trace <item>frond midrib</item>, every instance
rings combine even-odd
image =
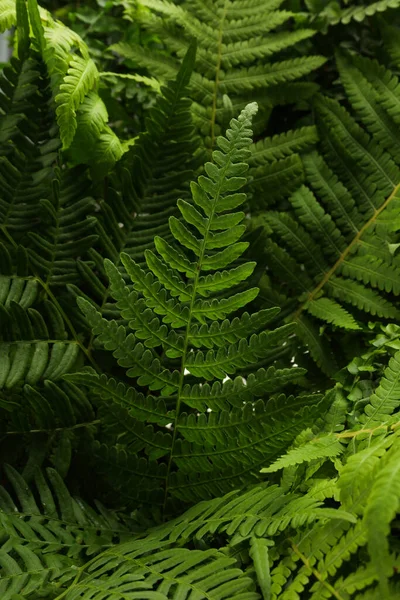
[[[382,212],[387,208],[400,189],[400,182],[394,188],[391,194],[379,208],[375,210],[374,214],[370,218],[359,230],[348,246],[346,248],[341,254],[329,271],[327,271],[320,283],[310,292],[305,300],[293,315],[293,319],[296,321],[307,307],[307,305],[315,299],[317,295],[335,274],[339,268],[343,263],[349,254],[358,243],[368,228],[373,225]]]

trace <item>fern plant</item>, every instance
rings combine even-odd
[[[50,13],[41,7],[33,0],[26,4],[25,0],[18,2],[14,0],[3,0],[0,12],[0,33],[17,24],[17,6],[21,17],[20,23],[25,25],[20,30],[25,32],[25,39],[17,39],[16,50],[20,55],[30,36],[35,48],[45,63],[50,81],[63,150],[70,149],[69,158],[77,164],[82,163],[92,165],[95,175],[100,176],[111,169],[129,147],[129,140],[125,143],[121,141],[109,126],[107,109],[99,93],[100,78],[105,82],[111,77],[115,77],[113,73],[99,73],[86,44],[79,35],[52,17]],[[145,78],[132,74],[126,76],[158,90],[158,84],[150,78]]]
[[[292,83],[318,67],[325,61],[319,56],[302,57],[293,52],[289,59],[273,62],[270,57],[285,51],[315,34],[311,29],[304,29],[273,32],[288,21],[292,15],[289,11],[279,10],[280,4],[261,1],[256,3],[219,1],[215,2],[194,2],[178,3],[155,0],[140,1],[137,14],[147,29],[158,34],[173,54],[181,58],[191,39],[195,37],[198,43],[196,67],[191,83],[191,91],[194,102],[193,112],[207,146],[213,147],[217,136],[226,122],[226,115],[231,111],[237,112],[249,99],[258,99],[261,109],[258,119],[263,123],[272,106],[286,98],[290,103],[297,92],[300,97],[307,97],[313,89],[305,83]],[[168,61],[160,55],[142,52],[131,44],[120,43],[112,47],[123,56],[134,60],[161,78],[176,73],[177,67],[174,58]],[[231,109],[223,104],[223,95],[230,97]],[[146,6],[151,12],[139,9]],[[181,37],[176,36],[177,31],[181,32]],[[137,10],[132,2],[132,11]]]
[[[43,580],[49,568],[44,562],[45,550],[58,543],[60,526],[64,532],[64,550],[51,565],[52,579],[45,589],[58,590],[58,598],[93,598],[94,593],[113,600],[118,597],[168,600],[180,595],[188,597],[195,592],[199,598],[281,599],[324,598],[390,599],[398,595],[398,553],[395,516],[398,511],[399,493],[394,483],[398,469],[399,361],[399,328],[391,326],[382,331],[366,354],[357,358],[357,370],[351,365],[340,374],[341,383],[328,393],[329,410],[298,435],[289,451],[263,470],[269,480],[243,491],[233,490],[221,497],[202,502],[171,521],[145,530],[137,528],[135,519],[126,521],[117,514],[102,512],[102,518],[71,496],[53,471],[47,472],[52,486],[37,472],[31,490],[37,488],[49,507],[43,512],[22,478],[13,469],[7,472],[15,492],[15,499],[3,492],[1,506],[8,536],[13,536],[13,544],[5,544],[3,552],[15,569],[3,574],[5,599],[11,598],[13,589],[19,589],[24,597],[33,589],[33,582]],[[25,587],[6,588],[19,566],[28,569],[28,560],[36,563],[34,579],[23,571],[17,580],[29,582]],[[61,524],[54,502],[54,492],[63,512]],[[93,520],[103,535],[91,538]],[[83,537],[83,544],[73,545],[76,534]],[[40,522],[40,539],[36,534]]]
[[[106,443],[98,447],[102,465],[112,465],[113,479],[123,495],[156,503],[166,508],[171,496],[187,502],[216,495],[253,478],[257,464],[267,456],[273,456],[289,443],[304,422],[311,418],[321,396],[286,397],[276,393],[299,377],[301,371],[294,369],[261,368],[244,381],[241,375],[246,367],[261,362],[266,366],[273,362],[276,350],[293,332],[292,324],[267,332],[265,327],[278,310],[272,309],[250,314],[241,310],[257,296],[258,288],[252,288],[235,293],[235,286],[249,277],[256,264],[247,262],[234,265],[248,245],[239,241],[245,230],[244,213],[235,211],[246,199],[238,190],[245,184],[251,132],[250,123],[257,106],[251,103],[231,125],[225,137],[218,137],[218,149],[213,154],[214,162],[205,164],[205,173],[191,186],[192,202],[178,200],[182,220],[170,216],[169,224],[174,244],[155,236],[155,251],[145,250],[146,270],[142,269],[128,254],[122,254],[121,259],[132,285],[126,285],[123,275],[112,262],[106,261],[105,266],[110,282],[110,291],[123,320],[106,321],[88,300],[79,299],[79,303],[100,342],[111,351],[137,385],[150,391],[144,395],[115,381],[91,372],[70,376],[73,382],[90,386],[102,400],[104,411],[113,412],[113,419],[105,425]],[[272,391],[269,401],[253,400]],[[170,423],[171,432],[162,428]],[[278,416],[285,413],[284,423]]]
[[[68,168],[60,152],[61,146],[46,68],[30,37],[25,5],[20,3],[17,8],[18,58],[14,57],[1,74],[0,115],[0,180],[1,184],[0,205],[0,358],[1,445],[5,457],[14,454],[17,463],[28,456],[39,465],[48,458],[66,476],[73,452],[84,439],[90,440],[95,427],[95,416],[91,405],[75,386],[62,384],[60,377],[80,365],[88,353],[68,316],[67,284],[80,284],[81,280],[77,266],[77,259],[88,250],[97,238],[94,229],[95,200],[89,196],[90,181],[83,168]]]
[[[144,250],[154,248],[154,235],[161,235],[169,241],[168,217],[179,214],[176,203],[177,195],[187,199],[190,194],[189,184],[199,163],[196,153],[198,146],[190,115],[190,102],[186,94],[196,50],[194,44],[188,51],[176,80],[169,82],[160,92],[160,96],[146,118],[146,130],[142,132],[110,178],[97,214],[96,228],[98,236],[88,255],[96,266],[96,272],[82,260],[77,265],[87,286],[88,296],[97,304],[103,315],[111,316],[115,310],[115,304],[110,302],[110,293],[103,262],[105,256],[118,265],[121,252],[125,252],[140,264],[144,262]],[[81,287],[74,285],[69,288],[76,297],[81,295]]]
[[[303,159],[307,182],[290,197],[290,212],[270,212],[260,215],[259,219],[265,223],[270,236],[268,244],[270,263],[264,290],[266,298],[270,295],[271,284],[278,275],[282,302],[286,309],[287,318],[298,323],[298,334],[307,345],[311,354],[324,371],[331,374],[335,372],[336,357],[342,353],[338,331],[351,331],[368,337],[369,321],[396,319],[398,315],[399,271],[397,251],[399,198],[398,110],[400,97],[397,77],[375,61],[342,54],[338,58],[339,73],[354,112],[354,117],[338,102],[321,96],[315,103],[316,122],[322,139],[319,151],[306,154]]]
[[[257,0],[226,2],[226,23],[217,36],[210,26],[221,17],[221,2],[142,2],[142,15],[150,30],[158,31],[172,52],[171,69],[177,77],[161,87],[142,134],[124,144],[109,130],[97,71],[84,41],[32,1],[0,2],[2,28],[16,24],[15,55],[0,78],[0,397],[0,591],[3,600],[73,600],[170,599],[299,600],[395,598],[399,595],[397,534],[400,492],[398,487],[400,335],[398,317],[398,187],[399,183],[397,47],[392,28],[384,32],[393,71],[374,61],[338,51],[337,63],[348,102],[337,103],[339,85],[315,99],[313,110],[296,130],[285,132],[283,125],[267,132],[276,134],[252,143],[252,123],[258,107],[251,102],[231,124],[225,136],[218,135],[233,110],[246,103],[248,90],[230,89],[232,99],[222,98],[222,84],[247,68],[247,75],[275,73],[298,52],[292,66],[301,65],[308,47],[293,43],[310,35],[287,19],[289,14]],[[201,81],[215,92],[213,160],[204,165],[192,118],[199,124],[196,90]],[[304,90],[296,82],[267,88],[266,103],[255,125],[260,132],[278,95]],[[265,244],[269,262],[259,287],[254,255],[264,269],[260,245]],[[311,369],[306,378],[307,351],[334,379]],[[196,55],[194,28],[207,34]],[[220,39],[220,63],[216,70],[213,39]],[[272,63],[265,63],[266,52],[283,44]],[[226,66],[227,50],[236,52],[238,63]],[[247,224],[262,225],[264,231],[246,232]],[[268,19],[260,20],[260,5],[266,8]],[[133,4],[123,3],[131,17]]]
[[[254,126],[256,136],[262,137],[253,153],[254,161],[251,165],[250,176],[258,185],[257,192],[271,204],[295,189],[302,182],[303,174],[298,152],[302,145],[315,144],[315,131],[307,128],[280,138],[269,137],[263,142],[274,106],[304,101],[315,93],[317,85],[311,81],[298,81],[320,67],[326,61],[322,56],[313,54],[311,45],[305,52],[302,46],[316,33],[312,28],[292,27],[291,19],[295,13],[280,9],[280,3],[263,1],[249,3],[239,0],[232,2],[165,2],[161,0],[129,1],[126,16],[130,19],[139,19],[145,31],[156,34],[168,52],[145,50],[128,39],[110,47],[129,63],[145,69],[162,80],[175,77],[181,60],[194,37],[197,41],[198,48],[195,67],[190,84],[190,97],[193,101],[192,111],[194,122],[207,149],[213,150],[218,134],[226,128],[231,117],[243,108],[246,103],[256,99],[259,110]],[[264,196],[267,188],[271,191],[269,199]]]

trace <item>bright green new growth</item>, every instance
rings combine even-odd
[[[277,348],[281,347],[295,327],[290,324],[268,332],[264,329],[279,311],[273,308],[250,314],[241,310],[258,295],[258,288],[236,291],[237,286],[249,278],[256,264],[239,259],[249,244],[240,241],[245,229],[245,213],[235,210],[245,202],[246,195],[238,190],[245,185],[251,139],[251,120],[257,109],[254,103],[247,106],[237,119],[233,119],[225,137],[217,137],[218,149],[213,152],[214,162],[205,164],[205,174],[191,184],[192,202],[178,200],[181,219],[171,215],[169,223],[173,244],[160,237],[155,237],[155,251],[145,250],[146,271],[126,254],[122,254],[122,262],[133,285],[126,285],[125,274],[107,259],[105,266],[110,282],[110,290],[123,321],[106,321],[88,300],[77,300],[104,348],[112,351],[120,366],[128,370],[126,375],[151,392],[144,397],[135,390],[92,373],[71,376],[73,381],[89,385],[105,404],[103,410],[115,410],[115,420],[126,433],[110,447],[100,446],[99,451],[104,461],[116,465],[112,469],[122,493],[136,494],[139,501],[153,502],[165,506],[171,495],[187,501],[215,496],[242,482],[253,480],[263,457],[274,456],[291,441],[311,418],[321,396],[287,397],[275,394],[297,379],[302,371],[297,369],[276,369],[271,365]],[[144,456],[136,457],[135,452],[144,450]],[[285,423],[277,415],[285,413]],[[269,402],[259,399],[270,395]],[[105,430],[113,428],[105,421]],[[165,429],[170,422],[172,433]],[[249,367],[253,372],[246,380]],[[155,425],[143,427],[146,421]]]

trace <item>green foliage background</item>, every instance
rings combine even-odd
[[[0,0],[0,31],[11,31],[13,56],[0,75],[0,588],[1,600],[136,600],[326,600],[390,600],[400,597],[398,523],[400,495],[399,472],[400,343],[399,312],[400,151],[399,13],[397,0],[372,2],[278,2],[274,0],[131,0],[75,4],[29,0]]]

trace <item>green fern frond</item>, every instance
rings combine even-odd
[[[10,63],[3,71],[0,78],[0,85],[3,92],[0,96],[0,143],[1,147],[0,176],[1,189],[0,204],[0,221],[3,234],[7,233],[18,243],[23,232],[31,228],[33,223],[38,222],[37,208],[40,199],[48,196],[47,181],[43,182],[43,177],[34,177],[40,170],[40,161],[42,157],[39,146],[43,145],[44,155],[46,147],[48,148],[47,158],[54,157],[54,143],[52,148],[45,144],[51,140],[49,133],[51,122],[51,114],[48,106],[49,98],[46,78],[39,62],[34,58],[27,57],[22,60],[13,58]]]
[[[376,389],[374,393],[370,396],[368,404],[364,407],[364,413],[360,417],[360,421],[365,428],[373,428],[383,424],[388,418],[392,414],[398,409],[400,402],[399,364],[400,354],[396,353],[390,360],[388,366],[385,370],[379,385]]]
[[[70,170],[67,176],[56,170],[49,199],[41,199],[39,209],[42,214],[42,223],[47,225],[42,234],[34,232],[28,232],[31,243],[29,254],[32,266],[47,284],[54,286],[69,283],[77,283],[80,279],[77,269],[77,258],[86,252],[98,238],[94,233],[96,219],[93,215],[95,204],[93,198],[80,198],[80,194],[87,186],[87,180],[80,170]]]
[[[389,245],[397,240],[399,202],[400,158],[397,149],[400,88],[395,75],[371,59],[357,59],[343,54],[337,57],[343,83],[356,117],[352,116],[335,100],[319,98],[316,102],[317,126],[320,134],[322,155],[312,152],[304,156],[305,174],[308,186],[303,186],[290,196],[291,211],[265,213],[258,219],[272,235],[269,244],[274,253],[270,263],[273,281],[277,274],[286,281],[287,305],[292,304],[291,291],[297,295],[298,307],[292,312],[292,318],[299,323],[298,334],[308,346],[313,359],[328,373],[333,373],[335,368],[330,357],[336,344],[338,328],[361,332],[366,324],[366,318],[397,319],[398,310],[396,298],[399,292],[399,270],[397,258],[389,250]],[[327,330],[328,335],[321,337],[318,332],[318,322],[332,325]]]
[[[60,92],[55,98],[57,108],[56,112],[60,129],[60,134],[63,144],[64,149],[68,148],[71,144],[75,134],[76,128],[76,111],[82,103],[85,97],[93,88],[98,80],[98,74],[97,69],[92,59],[85,59],[77,56],[70,60],[67,72],[60,87]]]
[[[266,163],[270,163],[274,160],[281,160],[295,152],[303,152],[309,149],[318,142],[317,132],[315,126],[307,126],[291,131],[258,141],[252,148],[252,153],[249,161],[250,167],[260,166]]]
[[[43,473],[37,470],[33,482],[28,486],[27,481],[16,471],[10,467],[6,467],[8,489],[1,487],[0,514],[2,537],[2,567],[0,576],[3,598],[7,600],[15,599],[15,593],[26,599],[39,589],[43,593],[54,595],[65,586],[72,584],[77,572],[77,568],[107,547],[118,537],[121,541],[129,538],[126,526],[119,520],[117,515],[101,507],[101,511],[95,511],[79,499],[74,499],[69,493],[58,473],[52,469],[48,469],[45,477]]]
[[[88,567],[88,572],[84,578],[71,586],[66,595],[67,600],[83,599],[88,600],[99,594],[111,599],[117,598],[123,595],[132,598],[155,600],[165,600],[190,593],[217,599],[248,600],[258,600],[259,596],[251,578],[246,576],[236,565],[236,560],[214,549],[204,550],[190,550],[182,548],[163,548],[160,542],[142,540],[121,545],[103,554]],[[117,551],[120,565],[116,565],[115,556]]]
[[[321,519],[342,519],[353,522],[353,516],[343,511],[327,510],[321,507],[321,503],[315,499],[294,494],[285,494],[284,490],[276,485],[270,486],[264,485],[253,487],[245,492],[234,491],[220,498],[200,503],[169,523],[155,528],[151,533],[151,538],[178,543],[194,539],[198,540],[205,538],[210,534],[214,535],[224,533],[229,536],[233,544],[239,540],[247,539],[249,542],[253,536],[257,538],[271,538],[279,536],[285,530]]]
[[[333,458],[339,455],[344,451],[344,447],[341,445],[340,441],[336,436],[326,435],[327,436],[318,437],[309,441],[303,446],[296,447],[280,458],[267,468],[261,470],[262,473],[271,473],[286,467],[323,458]]]
[[[279,10],[281,2],[260,0],[249,8],[239,0],[227,3],[219,2],[202,7],[190,1],[178,3],[161,0],[144,0],[139,3],[152,11],[139,11],[144,28],[160,36],[171,50],[169,58],[154,52],[150,53],[125,43],[119,43],[111,48],[126,58],[133,59],[136,63],[161,79],[170,78],[176,70],[176,58],[182,58],[191,39],[197,38],[198,50],[195,69],[191,82],[191,97],[194,101],[193,114],[207,146],[213,149],[217,136],[226,123],[223,95],[228,93],[236,111],[241,110],[245,104],[254,98],[255,89],[262,89],[263,93],[257,99],[260,105],[260,121],[257,125],[257,130],[263,131],[275,95],[268,96],[268,87],[280,82],[293,82],[320,66],[325,60],[319,56],[297,58],[296,50],[292,51],[293,59],[279,61],[274,57],[285,51],[289,53],[297,44],[315,35],[312,29],[298,28],[294,31],[285,25],[294,14],[285,10]],[[127,15],[134,9],[128,6]],[[175,34],[178,28],[180,35]]]
[[[16,22],[16,4],[14,0],[1,0],[0,5],[0,32],[2,33],[14,26]]]
[[[339,24],[348,25],[352,21],[361,22],[370,17],[387,11],[392,12],[389,10],[398,8],[399,4],[398,0],[379,0],[366,5],[355,5],[341,8],[336,12],[329,12],[327,9],[318,14],[331,25],[335,25]]]
[[[190,50],[175,81],[162,88],[162,92],[154,107],[150,110],[147,121],[147,131],[139,136],[135,143],[127,153],[114,184],[125,191],[123,195],[111,188],[101,207],[98,217],[97,231],[99,236],[99,245],[89,253],[101,275],[106,275],[100,256],[107,256],[118,265],[119,253],[123,251],[140,264],[144,262],[144,252],[154,248],[154,236],[162,235],[168,240],[171,236],[168,226],[168,217],[179,213],[176,204],[177,195],[189,198],[189,181],[198,163],[195,155],[198,145],[193,133],[189,109],[191,104],[185,96],[195,53],[194,45]],[[113,314],[114,307],[108,302],[109,292],[102,279],[82,263],[81,268],[95,299],[107,314]],[[93,128],[97,126],[97,114],[103,110],[103,104],[94,96],[84,100],[88,108],[87,116]],[[79,130],[71,150],[81,152],[82,148],[96,144],[97,133],[90,139],[81,138]],[[96,158],[97,168],[101,168],[102,162]],[[82,142],[81,149],[77,148],[78,141]],[[135,172],[135,178],[131,177],[130,171]],[[178,163],[182,169],[177,170]]]
[[[263,135],[274,106],[308,99],[317,91],[316,84],[295,82],[321,66],[326,60],[319,56],[302,56],[297,47],[316,33],[311,29],[297,28],[293,32],[287,22],[294,14],[279,9],[281,2],[259,0],[250,10],[239,1],[209,4],[204,9],[191,1],[180,3],[161,0],[145,0],[139,4],[152,10],[139,10],[139,16],[145,29],[159,36],[170,50],[169,54],[145,51],[140,47],[122,41],[112,46],[113,50],[164,81],[175,76],[179,62],[193,38],[197,40],[197,54],[188,94],[193,101],[192,112],[194,121],[207,149],[214,149],[218,134],[225,129],[232,115],[242,110],[247,101],[257,101],[261,109],[253,122],[254,133]],[[288,133],[287,141],[275,136],[265,140],[266,150],[261,153],[262,140],[255,149],[250,173],[259,199],[267,188],[270,194],[264,205],[271,205],[296,189],[305,179],[298,153],[302,146],[301,137],[307,129]],[[136,16],[133,8],[128,4],[127,15]],[[311,135],[308,143],[314,144]]]
[[[387,575],[387,563],[390,559],[388,536],[390,532],[390,524],[397,513],[399,507],[400,489],[398,484],[399,456],[399,444],[394,443],[381,464],[379,473],[376,473],[373,485],[367,501],[364,520],[368,534],[368,547],[371,558],[379,577],[380,589],[383,597],[390,597],[389,587]]]
[[[49,331],[41,314],[33,308],[25,309],[13,299],[7,308],[0,304],[0,312],[4,324],[1,328],[0,335],[0,351],[1,357],[0,380],[0,389],[9,389],[17,385],[24,383],[32,385],[43,379],[56,380],[71,369],[75,363],[79,354],[79,347],[76,342],[66,339],[66,332],[57,328],[52,336],[53,331]],[[60,317],[54,314],[54,306],[48,303],[48,315],[56,317],[55,322],[59,323]]]
[[[245,402],[271,390],[278,392],[299,377],[299,371],[261,370],[240,383],[248,366],[263,360],[267,365],[274,361],[276,349],[282,346],[293,331],[292,324],[270,331],[264,329],[277,310],[229,318],[250,303],[258,293],[258,289],[252,288],[230,295],[226,294],[236,282],[245,281],[253,271],[254,264],[244,263],[237,267],[234,263],[248,246],[242,241],[244,212],[234,212],[247,198],[239,189],[245,184],[251,132],[250,124],[257,107],[253,103],[243,111],[238,120],[233,119],[226,137],[218,137],[219,149],[213,153],[214,163],[206,163],[204,172],[192,186],[192,202],[178,201],[181,219],[171,216],[169,222],[174,246],[159,237],[154,238],[156,251],[145,251],[146,271],[129,256],[122,253],[121,260],[133,285],[126,285],[125,274],[109,261],[104,264],[110,281],[110,291],[122,319],[108,321],[85,299],[78,300],[98,341],[109,350],[138,386],[145,387],[169,409],[172,434],[158,429],[157,424],[145,427],[140,424],[143,401],[134,391],[127,392],[110,381],[100,385],[93,376],[86,381],[103,398],[114,399],[117,426],[104,429],[105,443],[98,447],[105,465],[116,461],[114,486],[126,483],[124,495],[138,497],[141,484],[155,496],[157,487],[164,495],[164,507],[171,496],[187,502],[224,493],[236,483],[254,479],[263,456],[276,456],[309,421],[320,400],[320,396],[270,396],[268,402]],[[126,432],[117,445],[106,448],[122,423]],[[224,380],[228,375],[238,375],[236,382],[209,385],[207,381]],[[247,336],[239,341],[233,331],[240,323]],[[184,413],[186,403],[186,410],[199,406],[205,413],[198,415]],[[138,408],[127,406],[126,393],[139,404]],[[165,457],[161,465],[154,462],[156,457]],[[144,404],[154,406],[153,398],[149,397]],[[230,474],[222,479],[218,474],[226,471]],[[285,426],[278,416],[285,413]],[[144,454],[134,457],[134,449]]]

